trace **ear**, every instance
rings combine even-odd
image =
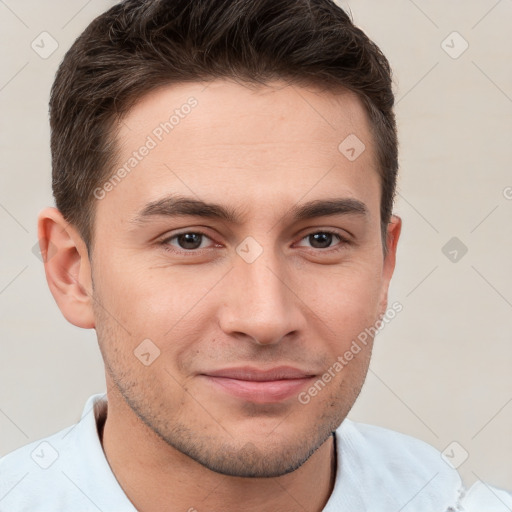
[[[397,246],[401,231],[402,223],[401,218],[396,215],[392,215],[389,223],[388,223],[386,240],[387,248],[387,254],[384,260],[383,269],[381,294],[379,311],[381,316],[384,315],[387,309],[388,301],[388,292],[389,286],[395,267]]]
[[[91,267],[86,246],[76,229],[67,222],[58,209],[50,207],[40,211],[38,218],[38,232],[39,244],[44,264],[46,278],[51,292],[59,308],[66,319],[75,326],[86,328],[95,328],[92,301],[92,288]]]

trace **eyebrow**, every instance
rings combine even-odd
[[[142,224],[155,217],[193,216],[224,221],[233,224],[241,224],[243,217],[242,212],[235,209],[214,203],[210,203],[190,197],[176,195],[172,195],[148,203],[130,222],[134,224]],[[334,198],[330,199],[316,200],[301,204],[294,205],[285,216],[295,221],[306,220],[323,216],[346,215],[369,216],[369,211],[366,205],[359,200],[352,198]]]

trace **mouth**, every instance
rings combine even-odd
[[[200,375],[206,378],[211,385],[222,391],[231,395],[253,403],[277,403],[297,395],[301,389],[312,382],[316,375],[312,373],[288,366],[282,366],[269,369],[260,369],[249,367],[242,367],[217,370],[208,372]]]

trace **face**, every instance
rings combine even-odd
[[[144,97],[125,117],[118,134],[117,175],[97,189],[92,266],[95,326],[106,368],[107,384],[151,430],[173,447],[216,472],[241,476],[278,476],[298,468],[320,447],[347,415],[361,389],[369,364],[371,339],[340,370],[338,364],[359,334],[384,314],[388,286],[394,264],[394,249],[384,260],[380,228],[380,184],[367,116],[357,97],[347,92],[336,95],[277,83],[251,90],[228,81],[217,80],[209,84],[189,84],[162,88]],[[352,133],[367,147],[355,160],[337,148]]]

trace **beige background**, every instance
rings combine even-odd
[[[443,450],[455,440],[449,452],[458,461],[467,450],[469,457],[459,468],[468,485],[479,478],[512,490],[512,171],[512,40],[512,0],[477,0],[356,0],[339,2],[344,7],[350,6],[355,22],[379,44],[394,66],[401,148],[401,169],[396,210],[405,223],[389,300],[402,302],[403,310],[379,335],[367,382],[351,415],[352,419],[377,424],[416,436]],[[0,455],[76,422],[88,395],[104,390],[102,363],[93,332],[78,329],[64,321],[46,285],[42,264],[31,250],[37,242],[36,217],[41,208],[52,203],[47,105],[52,78],[67,48],[90,21],[114,2],[103,0],[0,0],[2,63],[0,70],[1,146],[0,201],[1,257],[0,280]],[[44,60],[30,46],[46,30],[60,45],[53,54]],[[454,263],[441,250],[453,236],[467,247],[468,252]],[[454,58],[464,47],[464,40],[470,45],[458,58]],[[52,49],[48,38],[44,48]]]

